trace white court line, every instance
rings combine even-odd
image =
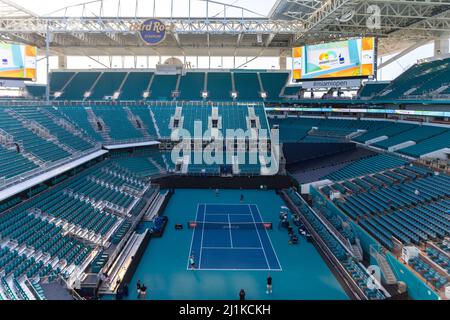
[[[207,204],[203,203],[207,206],[212,206],[216,205],[221,206],[241,206],[256,205],[254,204],[239,204],[223,203],[209,203]]]
[[[278,257],[275,249],[271,240],[270,236],[267,231],[266,229],[265,231],[268,238],[273,251],[275,255],[277,261],[280,268],[281,271],[282,269],[282,267]],[[254,205],[256,209],[261,220],[262,222],[263,220],[262,216],[257,205]],[[251,211],[251,208],[250,209]]]
[[[262,248],[264,248],[261,237],[260,236],[258,228],[256,224],[256,222],[253,215],[252,216],[253,222],[254,222],[257,234]],[[265,250],[262,250],[264,254],[265,259],[267,264],[267,268],[270,269],[270,264],[269,264],[267,256]],[[251,213],[252,211],[250,205],[248,207],[250,211]]]
[[[230,215],[228,214],[227,216],[228,220],[229,230],[230,240],[231,248],[235,247],[234,246],[233,243],[233,239],[232,235],[231,226]]]
[[[230,271],[237,272],[241,271],[242,272],[268,272],[266,271],[275,272],[282,272],[282,269],[199,269],[197,270],[204,271]]]
[[[228,215],[225,213],[208,213],[205,215],[210,216],[219,216],[223,215],[221,216]],[[228,214],[230,216],[249,216],[252,214]]]
[[[264,250],[264,249],[260,247],[261,248],[253,247],[232,247],[234,248],[228,247],[203,247],[203,249],[212,250]]]
[[[203,218],[202,229],[201,241],[200,250],[199,266],[199,270],[201,267],[202,258],[203,244],[204,232],[204,228],[206,212],[206,206],[204,206]]]
[[[192,234],[191,243],[190,249],[188,257],[187,270],[190,270],[190,262],[189,262],[192,251],[193,244],[195,232],[196,232],[196,226],[195,226]],[[195,221],[197,221],[198,213],[200,204],[198,204],[197,207]]]

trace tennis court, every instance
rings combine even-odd
[[[189,262],[189,257],[193,256],[196,263],[195,270],[215,270],[282,271],[280,263],[270,238],[271,223],[263,220],[257,204],[198,204],[195,221],[189,223],[193,231],[190,250],[188,258],[187,268],[191,269]]]

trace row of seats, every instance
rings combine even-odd
[[[296,118],[290,117],[285,119],[275,118],[269,118],[270,126],[279,125],[281,142],[335,142],[349,134],[362,130],[367,131],[351,140],[364,144],[374,139],[385,138],[380,141],[374,143],[373,145],[386,150],[394,146],[399,145],[408,141],[413,141],[415,145],[398,150],[399,153],[414,157],[420,157],[431,152],[450,147],[450,133],[449,129],[443,127],[394,122],[384,121],[358,120],[330,119],[314,118]],[[317,128],[315,136],[307,135],[313,128]]]
[[[363,99],[368,99],[373,97],[377,95],[383,91],[389,84],[389,82],[366,82],[361,88],[358,93],[358,97],[362,98]]]
[[[419,63],[414,65],[395,79],[383,90],[374,98],[383,100],[390,99],[402,99],[411,96],[422,96],[432,93],[444,85],[448,84],[450,80],[448,77],[448,69],[450,65],[450,59],[442,59]]]
[[[276,101],[280,100],[281,93],[288,80],[289,72],[250,71],[218,72],[220,71],[202,72],[189,71],[182,75],[172,75],[156,74],[152,71],[145,72],[139,71],[128,72],[120,71],[105,72],[93,71],[82,71],[78,72],[65,71],[61,72],[53,72],[50,77],[50,87],[51,95],[57,100],[104,100],[113,98],[125,101],[152,100],[171,101],[175,99],[185,101],[204,101],[203,92],[208,92],[207,100],[214,101],[233,101],[232,92],[234,83],[238,101],[249,101],[254,102],[263,100],[261,93],[265,91],[267,100]],[[27,87],[29,96],[42,99],[45,93],[45,87]],[[174,93],[178,91],[178,96]]]
[[[412,268],[424,277],[427,281],[432,283],[438,291],[442,288],[449,282],[448,278],[443,276],[437,272],[434,268],[419,257],[414,258],[409,260],[408,263]]]
[[[374,300],[381,300],[385,299],[385,295],[379,290],[375,288],[369,288],[367,284],[371,281],[368,272],[358,263],[349,257],[345,249],[316,216],[306,205],[304,201],[292,190],[287,190],[287,194],[300,211],[323,240],[336,257],[341,263],[355,282],[369,299]]]
[[[0,248],[0,270],[4,271],[6,276],[12,276],[17,278],[25,274],[28,278],[37,277],[45,277],[49,275],[52,269],[50,265],[46,264],[41,260],[37,262],[34,257],[28,258],[24,255],[20,255],[17,251],[11,250],[6,247]]]
[[[446,270],[449,275],[450,275],[450,257],[446,254],[441,253],[436,250],[436,249],[429,247],[425,250],[425,251],[429,258],[432,260],[444,269]]]
[[[144,138],[143,134],[137,129],[132,124],[129,120],[126,112],[123,107],[107,106],[93,106],[92,109],[94,113],[104,121],[108,129],[108,135],[111,139],[116,140],[121,140],[140,139]]]
[[[160,174],[165,171],[161,171],[161,166],[157,167],[150,159],[149,157],[143,156],[139,156],[137,157],[132,157],[117,159],[114,161],[119,165],[127,169],[141,177],[147,177]],[[153,162],[154,161],[152,157]]]
[[[401,133],[390,138],[379,142],[374,144],[374,146],[387,150],[389,148],[406,142],[411,141],[418,143],[432,137],[448,131],[448,129],[442,127],[426,126],[419,126]]]
[[[363,184],[358,185],[355,180],[340,184],[341,191],[336,185],[322,189],[324,193],[331,192],[333,188],[346,195],[342,200],[334,200],[335,204],[343,211],[354,220],[358,220],[360,224],[380,241],[388,250],[393,248],[392,238],[394,237],[405,245],[413,243],[418,245],[431,239],[442,238],[450,234],[450,222],[445,214],[450,208],[450,201],[446,199],[450,194],[450,177],[445,175],[430,176],[428,171],[415,167],[406,167],[389,176],[386,172],[377,174],[368,179],[362,178]],[[405,176],[407,172],[411,173],[409,177]],[[377,180],[379,184],[373,183]],[[384,177],[384,182],[380,177]]]
[[[338,171],[332,173],[324,177],[324,179],[330,179],[328,180],[338,181],[355,177],[361,176],[379,171],[401,166],[406,164],[406,161],[399,158],[383,154],[379,155],[376,155],[361,159],[346,166]]]
[[[76,151],[85,151],[92,148],[94,146],[82,138],[68,131],[62,127],[56,124],[49,116],[42,112],[41,108],[29,107],[20,107],[13,110],[30,120],[35,121],[44,127],[49,130],[50,134],[56,137],[60,142]]]
[[[4,108],[0,108],[0,127],[14,138],[14,141],[18,143],[21,142],[26,151],[31,153],[38,157],[44,161],[57,161],[70,156],[70,154],[52,141],[46,140],[33,132],[30,128],[25,126],[22,122],[8,113]]]
[[[14,177],[35,169],[39,167],[35,164],[14,149],[8,149],[0,145],[0,177],[3,177],[7,179]]]

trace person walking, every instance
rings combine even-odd
[[[141,291],[141,285],[140,280],[138,280],[137,285],[137,289],[138,299],[140,297]]]
[[[240,300],[243,301],[245,300],[246,294],[244,290],[245,289],[241,289],[239,295]]]
[[[272,294],[272,278],[270,274],[269,274],[267,278],[267,287],[266,294]]]

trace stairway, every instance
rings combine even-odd
[[[156,161],[152,158],[148,158],[148,159],[160,172],[161,173],[165,173],[166,171],[166,169],[165,169]]]
[[[162,138],[160,132],[159,126],[158,125],[154,114],[152,110],[150,109],[152,108],[149,108],[149,112],[153,123],[155,128],[156,134],[157,132],[158,139],[161,139]]]
[[[104,141],[110,142],[113,140],[109,137],[108,133],[109,129],[101,118],[96,115],[91,108],[87,108],[85,109],[88,115],[88,120],[94,130],[99,133]],[[102,127],[101,131],[97,123],[100,123]]]
[[[34,120],[30,120],[26,118],[12,109],[8,109],[7,111],[9,115],[20,121],[23,127],[31,131],[36,135],[45,140],[51,142],[70,154],[74,154],[78,152],[77,151],[66,145],[60,142],[56,136],[52,135],[48,129],[36,121]]]
[[[50,119],[57,125],[61,127],[75,136],[76,136],[91,144],[96,145],[97,143],[86,135],[81,132],[72,122],[62,117],[58,117],[53,114],[47,110],[42,108],[38,108],[40,109],[38,110]]]
[[[125,112],[126,111],[128,118],[128,119],[133,126],[140,132],[141,132],[144,137],[148,140],[151,140],[151,137],[148,132],[147,128],[145,124],[140,117],[132,113],[132,112],[128,107],[124,107]]]
[[[351,247],[356,259],[359,261],[363,261],[363,252],[362,248],[360,244],[360,239],[357,238],[355,241],[356,241],[356,243],[352,245],[351,246]]]
[[[397,279],[385,256],[372,247],[371,246],[370,252],[371,250],[371,255],[374,257],[378,264],[383,274],[385,280],[387,284],[392,285],[396,284],[397,283]]]

